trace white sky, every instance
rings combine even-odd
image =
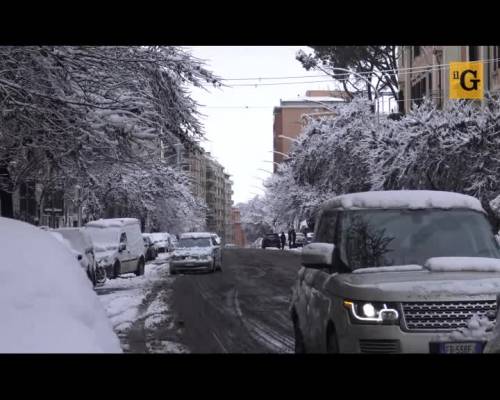
[[[200,107],[200,111],[207,116],[200,119],[205,127],[206,136],[209,141],[201,144],[225,167],[226,172],[232,175],[234,192],[233,199],[235,204],[246,201],[263,191],[262,182],[272,171],[273,129],[273,107],[279,105],[280,99],[292,98],[305,95],[306,90],[315,89],[333,90],[334,84],[330,83],[292,84],[271,86],[222,88],[218,89],[210,88],[210,93],[195,87],[192,94],[195,100],[206,107]],[[311,78],[267,81],[261,83],[308,81],[326,81],[329,77],[316,77],[322,73],[315,71],[306,71],[295,58],[296,52],[301,48],[311,53],[308,47],[271,46],[263,47],[231,46],[215,47],[188,47],[195,57],[205,60],[207,68],[221,78],[243,78],[297,76],[315,76]],[[233,84],[255,83],[255,81],[234,81],[225,83]],[[220,107],[246,107],[263,107],[261,108],[217,108]],[[258,169],[267,169],[267,173]]]

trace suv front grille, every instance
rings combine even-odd
[[[395,353],[400,353],[401,351],[400,340],[376,339],[360,339],[359,342],[361,353],[380,354]]]
[[[453,302],[420,302],[402,303],[403,314],[406,327],[408,331],[443,330],[453,330],[458,328],[467,327],[468,320],[474,315],[486,316],[493,322],[496,317],[496,300],[488,301],[475,301]]]

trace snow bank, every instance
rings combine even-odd
[[[358,273],[356,274],[365,273],[389,272],[395,272],[416,271],[423,270],[423,267],[419,265],[400,265],[398,266],[373,267],[365,268],[360,268],[353,271],[353,273]]]
[[[0,218],[0,237],[2,237],[0,272],[0,352],[40,353],[78,353],[121,352],[119,341],[115,334],[100,302],[87,277],[70,251],[50,234],[26,223],[5,218]],[[30,243],[30,249],[26,252],[26,243]]]
[[[160,279],[163,275],[168,274],[169,267],[168,262],[164,262],[158,265],[154,263],[148,263],[145,268],[145,275],[136,277],[135,274],[125,274],[116,279],[107,281],[106,285],[97,289],[97,292],[102,293],[99,298],[106,311],[115,332],[122,334],[126,333],[137,319],[140,318],[139,311],[139,307],[143,302],[146,295],[154,282]]]
[[[478,199],[470,196],[457,193],[439,191],[417,190],[403,190],[399,191],[378,191],[354,193],[338,196],[327,202],[327,207],[347,209],[363,209],[367,208],[388,209],[421,209],[432,208],[447,209],[462,208],[485,212]]]
[[[480,272],[500,272],[500,260],[493,258],[471,257],[435,257],[427,260],[425,264],[425,268],[436,272],[459,272],[463,271]]]

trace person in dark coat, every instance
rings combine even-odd
[[[283,251],[286,243],[286,237],[284,233],[285,232],[281,232],[280,241],[281,239],[281,248]]]
[[[289,242],[289,248],[291,249],[296,247],[296,233],[293,227],[289,230],[288,234]]]

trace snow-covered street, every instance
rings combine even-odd
[[[169,276],[169,255],[162,252],[155,261],[146,264],[145,275],[137,277],[133,274],[127,274],[112,280],[108,280],[104,286],[96,289],[96,290],[116,333],[119,337],[124,352],[158,353],[184,353],[189,351],[179,341],[180,332],[175,325],[169,304],[172,283],[175,278]]]

